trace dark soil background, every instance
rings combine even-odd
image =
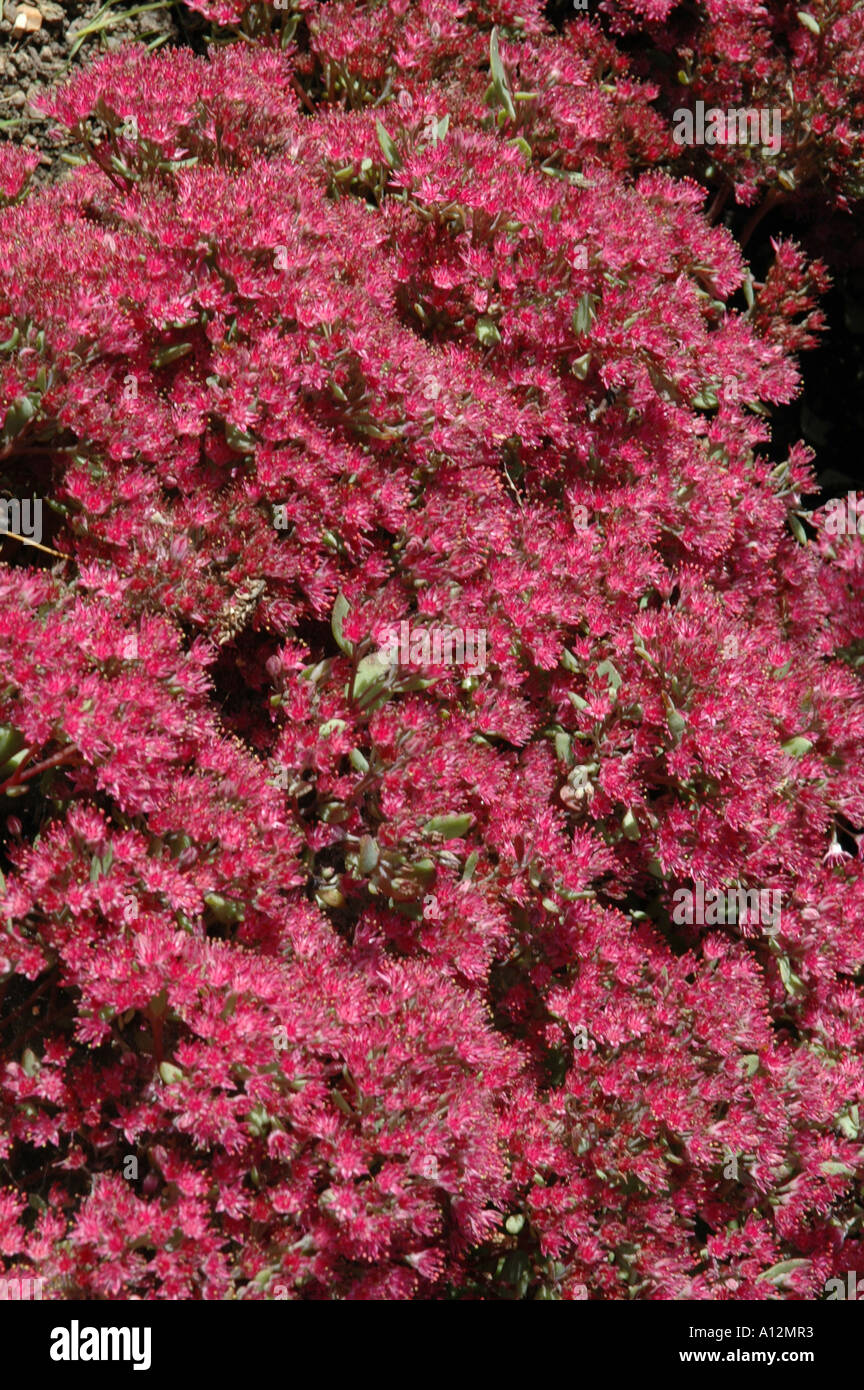
[[[851,489],[864,490],[864,241],[862,234],[863,209],[827,215],[827,208],[813,205],[792,215],[785,209],[764,219],[745,249],[757,279],[765,272],[772,256],[771,238],[793,236],[811,254],[826,260],[835,284],[823,305],[828,321],[820,348],[802,355],[803,389],[796,402],[774,413],[774,456],[781,459],[795,439],[802,438],[817,451],[816,467],[823,496],[810,499],[811,505]],[[12,30],[21,0],[0,0],[0,137],[43,151],[36,178],[47,183],[67,173],[70,142],[49,137],[53,123],[31,109],[32,99],[43,89],[67,78],[71,66],[86,62],[132,38],[151,46],[187,45],[204,52],[203,21],[180,2],[127,18],[122,11],[138,7],[135,0],[30,0],[44,17],[40,30],[13,39]],[[548,0],[547,15],[558,26],[575,14],[571,0]],[[739,237],[752,211],[732,205],[724,213],[724,222]],[[108,18],[113,22],[75,45],[83,30]]]

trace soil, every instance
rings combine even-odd
[[[169,4],[128,18],[123,12],[140,8],[136,0],[65,0],[28,0],[29,6],[42,14],[42,24],[38,31],[12,34],[15,18],[22,6],[21,0],[0,0],[0,138],[42,151],[42,160],[35,176],[38,181],[53,181],[69,169],[61,155],[73,146],[65,131],[57,140],[48,133],[57,129],[55,122],[32,109],[32,102],[40,91],[66,80],[77,67],[131,39],[151,45],[189,43],[185,6]],[[116,16],[117,22],[83,39],[73,54],[77,37],[99,16],[101,21]]]

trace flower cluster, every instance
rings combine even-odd
[[[705,218],[703,189],[662,169],[670,140],[644,85],[594,25],[547,33],[537,4],[303,5],[312,42],[228,43],[208,58],[130,48],[111,54],[52,95],[46,110],[78,136],[87,161],[66,180],[0,210],[0,461],[8,491],[45,497],[51,517],[39,550],[7,537],[0,580],[0,915],[0,1250],[10,1275],[39,1274],[50,1297],[239,1298],[764,1298],[812,1296],[848,1267],[860,1220],[864,932],[861,656],[864,646],[857,536],[834,536],[801,502],[815,488],[808,450],[772,457],[768,412],[799,389],[794,352],[814,341],[826,272],[782,240],[764,280],[755,282],[730,232]],[[698,883],[782,893],[780,930],[673,919],[676,890]],[[402,625],[485,633],[483,668],[381,654]],[[247,6],[197,5],[218,23],[241,21]]]
[[[851,207],[864,197],[864,28],[856,0],[767,0],[759,4],[730,0],[702,0],[687,6],[672,0],[602,0],[589,17],[565,3],[545,7],[562,14],[566,42],[586,48],[602,76],[591,92],[558,41],[542,82],[523,83],[541,101],[569,107],[569,118],[555,123],[554,135],[572,138],[578,128],[597,137],[604,107],[622,97],[632,108],[624,123],[660,117],[667,138],[677,111],[692,111],[698,102],[711,111],[777,113],[781,148],[764,149],[764,142],[722,138],[711,147],[672,151],[680,170],[696,173],[724,200],[732,193],[738,203],[770,210],[780,204]],[[467,79],[470,85],[494,25],[509,33],[529,66],[534,66],[552,31],[538,0],[310,0],[193,0],[190,5],[212,23],[214,34],[234,32],[259,42],[305,40],[301,69],[356,109],[397,84],[411,95],[442,79],[456,90]],[[619,81],[630,51],[644,82]],[[659,103],[645,113],[645,98]]]
[[[864,196],[864,24],[854,0],[810,0],[801,5],[780,0],[745,5],[733,0],[702,0],[694,6],[677,6],[674,0],[605,0],[602,7],[618,34],[650,36],[652,51],[648,64],[660,84],[664,109],[691,108],[699,101],[723,111],[747,108],[779,112],[782,136],[779,152],[721,142],[710,149],[693,151],[695,167],[721,190],[733,189],[738,203],[815,201],[820,208],[827,201],[847,210]]]

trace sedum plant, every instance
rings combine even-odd
[[[0,1250],[8,1274],[39,1275],[55,1298],[510,1299],[756,1299],[820,1297],[827,1280],[854,1267],[860,1232],[864,907],[858,837],[863,833],[860,542],[803,507],[815,484],[808,450],[773,455],[769,411],[798,392],[797,353],[816,339],[826,272],[785,240],[758,282],[729,231],[707,219],[702,187],[668,170],[669,128],[613,43],[584,22],[548,32],[537,5],[306,6],[288,40],[260,14],[259,43],[220,43],[207,57],[126,47],[73,77],[44,108],[79,139],[82,164],[60,185],[24,189],[30,168],[8,173],[0,227],[0,453],[7,492],[45,497],[48,524],[36,548],[7,537],[0,580],[0,794],[3,798],[0,960]],[[682,921],[676,895],[699,887],[779,893],[783,915],[770,931],[744,916]],[[431,640],[443,631],[484,635],[469,663]],[[242,4],[199,5],[218,24],[245,22]]]

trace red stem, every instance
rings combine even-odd
[[[69,763],[76,756],[76,750],[71,745],[40,763],[33,766],[25,774],[24,769],[29,759],[37,751],[35,746],[29,750],[28,756],[5,782],[0,785],[0,795],[5,793],[7,789],[28,781],[54,766]]]

